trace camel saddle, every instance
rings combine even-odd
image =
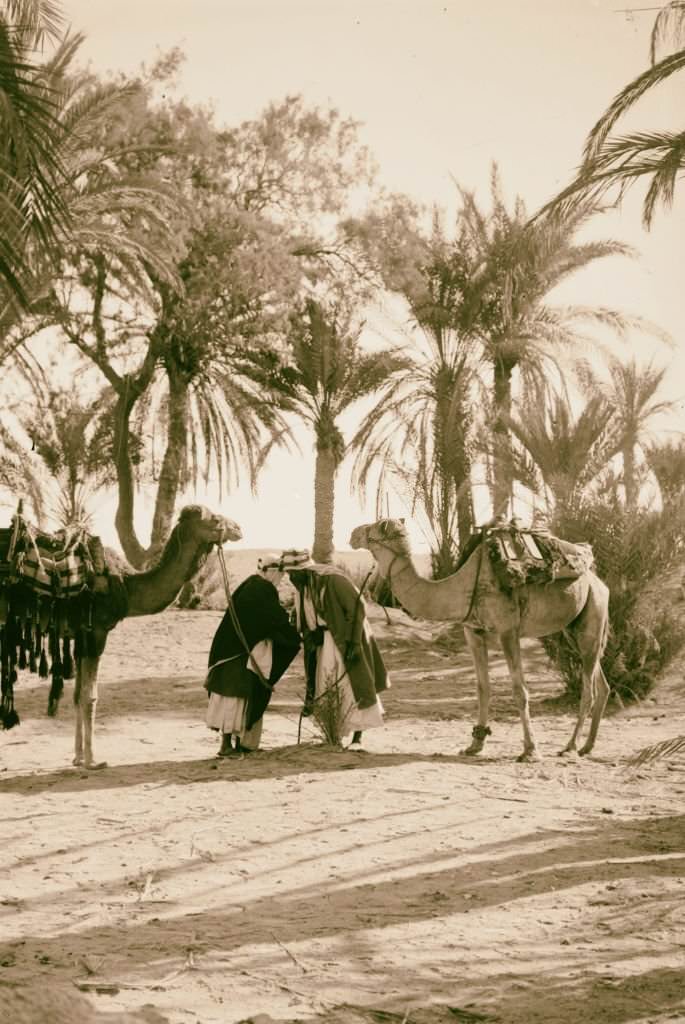
[[[14,707],[14,685],[17,680],[17,669],[28,669],[44,678],[52,677],[47,713],[55,714],[64,679],[74,677],[74,660],[85,654],[95,655],[95,618],[105,600],[115,621],[124,616],[125,591],[115,568],[110,572],[100,538],[89,534],[82,528],[61,531],[52,535],[36,529],[23,518],[20,506],[10,528],[0,528],[0,728],[9,729],[20,722]]]
[[[104,576],[106,565],[103,545],[99,537],[90,535],[82,528],[60,531],[53,535],[37,530],[20,517],[15,517],[12,528],[0,530],[0,584],[21,584],[41,594],[63,599],[81,592],[84,588],[95,589],[98,577]]]
[[[544,526],[522,527],[518,519],[509,520],[497,519],[481,528],[469,539],[459,560],[462,565],[481,542],[485,545],[497,582],[505,593],[512,594],[515,588],[528,585],[545,585],[560,580],[573,580],[583,575],[594,567],[594,557],[590,543],[573,543],[556,538]]]

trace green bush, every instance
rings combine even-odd
[[[610,634],[602,661],[602,666],[613,693],[625,700],[639,699],[649,692],[657,676],[685,643],[685,629],[669,607],[655,599],[658,589],[655,583],[685,558],[685,531],[682,517],[673,515],[671,511],[626,510],[613,495],[599,499],[576,501],[557,510],[551,524],[553,534],[570,541],[589,541],[593,549],[597,574],[610,588]],[[546,652],[561,672],[569,697],[578,698],[581,688],[580,660],[571,638],[564,633],[545,638],[543,642]]]

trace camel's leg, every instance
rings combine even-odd
[[[472,731],[472,742],[461,753],[467,755],[475,755],[481,752],[486,738],[490,733],[488,722],[490,695],[490,685],[488,669],[488,656],[486,635],[483,631],[464,626],[464,633],[465,639],[473,660],[476,674],[478,699],[478,720]]]
[[[518,757],[517,761],[527,761],[540,760],[533,732],[529,708],[529,695],[525,683],[522,666],[519,634],[517,629],[513,629],[499,635],[512,682],[514,700],[518,708],[523,730],[524,746],[522,754]]]
[[[590,753],[595,743],[600,722],[604,712],[610,689],[600,664],[600,660],[605,648],[608,629],[608,588],[599,580],[592,580],[585,607],[570,629],[576,641],[582,662],[582,691],[577,721],[571,737],[561,754],[575,751],[586,716],[592,710],[591,724],[587,740],[577,753],[584,755]]]
[[[599,662],[597,662],[593,675],[594,687],[594,698],[590,728],[586,742],[578,752],[582,756],[591,752],[595,743],[599,727],[608,699],[610,688]]]
[[[583,667],[582,674],[582,687],[577,718],[573,732],[566,746],[559,752],[560,756],[571,753],[575,753],[577,748],[577,743],[583,727],[587,714],[595,702],[594,688],[592,684],[592,678]]]
[[[94,756],[94,737],[97,701],[97,674],[99,657],[82,657],[78,659],[77,672],[77,688],[78,696],[76,724],[75,756],[74,763],[78,765],[82,764],[89,769],[98,769],[106,766],[106,762],[96,762]]]

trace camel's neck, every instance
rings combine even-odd
[[[470,610],[474,587],[476,583],[477,561],[472,557],[458,572],[443,580],[433,581],[420,576],[408,554],[396,554],[384,547],[374,553],[382,574],[389,578],[393,593],[407,612],[416,617],[437,621],[459,621],[466,618]]]
[[[177,597],[183,586],[197,572],[210,548],[206,543],[198,543],[182,542],[178,526],[172,534],[162,554],[158,565],[147,571],[124,576],[124,581],[128,596],[128,617],[154,614],[168,607]]]

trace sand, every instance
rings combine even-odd
[[[556,757],[571,732],[572,716],[552,701],[562,687],[537,642],[527,642],[524,654],[541,763],[517,764],[522,741],[502,658],[494,651],[491,661],[495,687],[491,738],[479,759],[461,756],[474,720],[475,686],[468,654],[435,647],[437,628],[373,607],[372,622],[393,678],[385,728],[365,734],[363,754],[325,746],[307,720],[296,743],[303,683],[300,658],[279,686],[265,720],[262,751],[245,758],[217,761],[217,737],[204,727],[203,671],[220,612],[169,612],[120,624],[111,634],[102,664],[96,752],[109,766],[98,773],[72,767],[73,723],[70,683],[57,719],[45,717],[46,687],[25,673],[16,691],[22,725],[0,736],[0,807],[4,836],[0,882],[0,980],[28,986],[23,991],[81,993],[103,1022],[127,1011],[174,1024],[315,1021],[344,1024],[500,1021],[506,1024],[685,1021],[685,764],[683,753],[635,767],[628,762],[639,749],[685,732],[682,662],[675,665],[647,702],[606,716],[593,757],[569,760]],[[0,986],[0,1020],[16,1023]]]

